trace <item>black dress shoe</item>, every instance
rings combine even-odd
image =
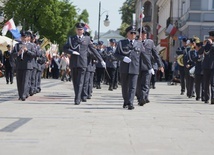
[[[183,93],[182,91],[180,95],[184,95],[184,91]]]
[[[211,99],[211,104],[214,104],[214,99]]]
[[[107,90],[112,91],[113,91],[113,87],[112,89],[111,87]]]
[[[75,102],[75,105],[79,105],[81,103],[79,102]]]
[[[128,105],[124,103],[123,106],[123,108],[127,108],[128,106]]]
[[[209,103],[209,101],[207,100],[205,101],[203,102],[205,103]]]
[[[86,99],[82,99],[82,102],[87,102],[87,100]]]
[[[91,96],[88,96],[87,99],[91,99]]]
[[[13,84],[13,82],[10,82],[10,84]]]
[[[9,82],[6,82],[6,84],[9,84]]]
[[[133,110],[134,108],[134,106],[130,105],[128,106],[128,110]]]
[[[22,101],[25,101],[25,98],[21,98]]]
[[[140,106],[142,106],[147,103],[144,101],[140,101],[138,104]]]
[[[147,103],[151,102],[147,99],[146,102]]]
[[[196,101],[199,101],[200,99],[200,97],[196,97]]]

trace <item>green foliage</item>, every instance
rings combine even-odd
[[[40,35],[46,37],[52,41],[57,43],[61,46],[65,43],[68,35],[72,35],[75,33],[74,28],[75,24],[80,20],[83,20],[84,22],[88,22],[88,14],[86,10],[85,10],[79,15],[77,14],[76,7],[72,5],[73,4],[68,1],[70,0],[10,0],[4,2],[5,6],[3,9],[6,17],[6,21],[13,17],[16,24],[17,26],[20,21],[23,27],[23,30],[27,30],[30,28],[35,32],[39,31]]]
[[[120,30],[122,31],[119,33],[125,37],[126,33],[125,32],[126,27],[127,27],[132,24],[132,14],[136,12],[135,11],[136,0],[126,0],[123,4],[123,5],[120,9],[119,11],[122,15],[121,20],[122,18],[122,22]]]

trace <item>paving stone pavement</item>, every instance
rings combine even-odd
[[[214,155],[214,105],[207,104],[197,101],[193,98],[189,99],[184,95],[179,95],[180,91],[179,85],[175,86],[168,85],[165,82],[157,83],[156,88],[150,90],[150,102],[142,107],[137,106],[137,102],[135,99],[135,109],[131,111],[122,108],[121,87],[113,91],[108,91],[108,85],[102,85],[102,89],[94,89],[92,99],[82,102],[79,106],[74,105],[74,94],[71,82],[63,82],[59,80],[47,79],[42,79],[42,92],[30,97],[24,102],[18,100],[16,85],[16,81],[11,85],[7,85],[4,78],[0,78],[0,155]]]

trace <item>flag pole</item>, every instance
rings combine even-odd
[[[140,25],[140,32],[139,36],[140,34],[140,39],[142,39],[141,35],[142,33],[143,20],[144,16],[143,11],[144,13],[144,7],[141,8],[141,12]],[[142,4],[142,1],[141,2]],[[140,6],[141,6],[141,5],[140,4]]]

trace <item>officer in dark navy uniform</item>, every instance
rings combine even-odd
[[[184,95],[186,84],[185,75],[184,64],[179,64],[178,62],[178,68],[180,76],[181,89],[181,93],[179,94]],[[187,43],[187,38],[183,38],[182,40],[182,44],[183,44],[181,48],[180,46],[176,52],[176,53],[178,56],[182,56],[181,60],[182,59],[183,61],[186,53],[185,49],[186,50],[187,45],[186,41]]]
[[[209,103],[210,97],[211,99],[211,104],[214,104],[214,31],[210,31],[209,34],[209,38],[206,44],[203,48],[204,48],[204,58],[202,67],[203,69],[203,75],[204,87],[204,91],[205,103]],[[210,87],[211,89],[211,98],[210,95]]]
[[[110,42],[110,46],[107,47],[104,53],[105,53],[105,59],[107,70],[109,75],[108,79],[109,89],[107,90],[113,91],[114,86],[115,88],[114,83],[115,85],[114,81],[115,83],[116,74],[117,64],[118,62],[114,55],[116,48],[116,40],[114,39],[110,39],[109,42]]]
[[[64,45],[63,49],[65,53],[71,54],[70,61],[71,72],[73,83],[74,90],[75,94],[75,100],[74,98],[75,105],[79,105],[81,101],[81,97],[85,75],[86,70],[88,61],[88,49],[90,49],[92,53],[96,56],[99,61],[100,61],[104,68],[106,68],[106,65],[102,58],[94,47],[89,36],[84,36],[84,28],[85,24],[83,23],[77,23],[76,26],[76,35],[68,37],[67,43]]]
[[[163,64],[154,44],[153,40],[149,39],[147,39],[147,31],[145,27],[142,27],[142,29],[139,28],[138,30],[139,34],[141,30],[142,31],[140,35],[140,42],[142,39],[142,43],[145,49],[146,54],[149,56],[149,62],[145,62],[145,59],[141,59],[140,64],[140,73],[138,79],[137,90],[136,95],[140,106],[142,106],[146,103],[149,103],[149,97],[150,83],[152,74],[155,74],[155,72],[153,68],[152,67],[152,60],[156,62],[158,66],[159,70],[164,71],[163,66]]]
[[[33,68],[32,61],[32,60],[35,56],[35,54],[34,49],[32,44],[27,43],[27,37],[29,34],[25,32],[22,32],[21,35],[21,42],[16,44],[13,50],[13,56],[16,57],[16,72],[17,86],[18,90],[19,100],[25,101],[29,94],[29,87],[31,72]]]
[[[7,45],[7,48],[8,50],[4,52],[3,57],[3,64],[5,68],[5,72],[6,82],[8,85],[10,81],[11,85],[13,82],[14,71],[15,61],[12,55],[12,53],[11,46],[9,45]]]
[[[197,101],[201,99],[203,102],[204,100],[204,91],[203,78],[203,74],[202,65],[204,57],[203,51],[200,51],[204,49],[201,48],[203,44],[202,42],[198,42],[200,43],[196,43],[195,50],[196,50],[196,54],[195,58],[193,58],[194,63],[195,61],[195,67],[194,78],[195,86],[196,98]]]
[[[122,96],[124,101],[123,108],[126,108],[128,105],[128,110],[133,110],[134,108],[133,102],[134,100],[136,89],[137,82],[140,66],[140,59],[145,59],[145,63],[149,65],[150,59],[149,61],[150,58],[145,52],[142,42],[135,40],[136,36],[136,30],[134,26],[130,26],[126,28],[127,37],[128,38],[123,40],[119,41],[114,55],[120,62],[119,72],[120,72],[122,91]]]
[[[105,69],[101,63],[102,62],[97,62],[96,65],[96,87],[97,89],[101,89],[101,83],[103,79],[104,81],[105,76],[104,78],[105,73]],[[103,44],[105,43],[103,41],[99,41],[97,46],[97,50],[104,61],[105,59],[105,55],[104,53],[105,49]]]

